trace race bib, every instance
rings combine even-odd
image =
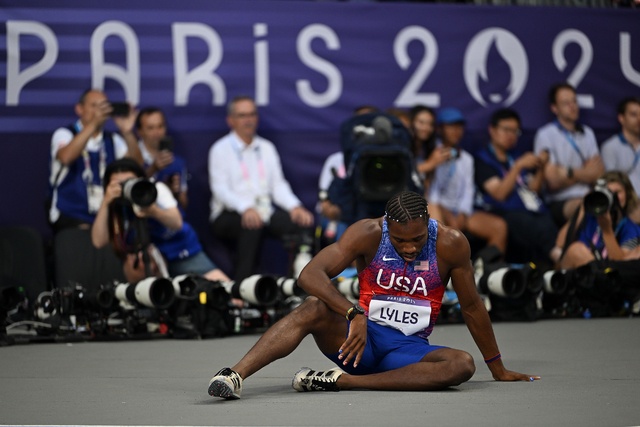
[[[88,205],[89,213],[95,213],[98,211],[103,199],[104,191],[102,186],[93,184],[89,184],[87,187],[87,191]]]
[[[372,298],[369,305],[369,319],[381,325],[387,326],[398,330],[407,336],[412,335],[427,328],[430,323],[431,308],[430,301],[403,296],[397,296],[385,295]]]

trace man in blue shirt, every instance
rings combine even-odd
[[[66,228],[76,227],[88,229],[92,224],[103,197],[102,180],[106,166],[117,158],[129,157],[142,164],[142,159],[135,136],[132,131],[137,111],[130,107],[127,116],[113,116],[113,120],[119,130],[120,134],[104,130],[104,124],[112,115],[113,109],[102,90],[91,89],[84,92],[75,106],[75,111],[79,119],[74,124],[59,128],[54,132],[51,142],[51,173],[50,177],[51,195],[51,204],[49,212],[49,221],[56,232]]]

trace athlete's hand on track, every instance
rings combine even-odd
[[[339,350],[339,359],[343,361],[343,365],[347,365],[353,360],[353,367],[357,367],[362,357],[366,345],[367,329],[367,318],[363,315],[356,315],[354,319],[351,321],[349,331],[347,338]]]
[[[541,378],[540,376],[518,373],[519,372],[510,371],[505,369],[501,373],[493,375],[494,379],[498,381],[526,381],[531,382],[535,380],[540,380]]]

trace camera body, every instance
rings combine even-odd
[[[596,216],[600,215],[610,210],[617,201],[616,195],[608,189],[606,181],[603,179],[598,179],[593,190],[585,196],[583,200],[584,208],[586,212]]]
[[[122,182],[122,196],[133,204],[143,207],[149,207],[157,200],[157,190],[155,186],[155,183],[145,178],[132,178]]]
[[[341,124],[341,144],[347,174],[346,178],[334,178],[328,192],[328,197],[331,202],[340,206],[342,213],[341,220],[349,224],[361,219],[382,216],[386,201],[394,195],[405,190],[421,192],[421,183],[415,168],[411,146],[411,134],[396,117],[382,113],[370,113],[351,117]]]

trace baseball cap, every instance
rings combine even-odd
[[[461,111],[455,108],[447,107],[448,108],[443,108],[438,111],[437,116],[437,124],[448,124],[461,123],[465,123],[466,121]]]

